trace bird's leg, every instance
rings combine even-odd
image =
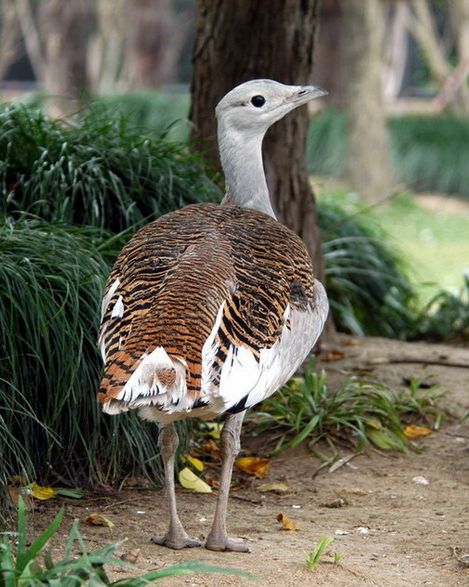
[[[174,477],[174,467],[176,451],[179,443],[179,438],[175,427],[172,423],[161,427],[158,442],[164,465],[166,498],[167,499],[170,519],[168,530],[164,536],[151,538],[154,543],[176,549],[201,546],[201,542],[190,538],[184,529],[177,512],[176,501]]]
[[[211,530],[207,538],[205,545],[207,549],[219,551],[229,551],[250,552],[249,548],[242,540],[228,537],[226,529],[226,519],[228,500],[234,461],[240,449],[240,434],[245,411],[234,415],[229,414],[226,418],[222,432],[221,443],[223,462],[221,471],[220,484],[214,520]]]

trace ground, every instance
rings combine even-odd
[[[234,493],[230,501],[229,530],[234,535],[245,537],[252,549],[252,554],[210,552],[204,549],[174,551],[152,544],[149,537],[164,531],[167,520],[162,491],[127,489],[111,494],[91,496],[79,501],[67,501],[67,522],[97,512],[106,516],[116,524],[113,529],[80,525],[90,548],[128,538],[121,551],[141,550],[136,562],[141,571],[158,568],[189,560],[247,570],[257,577],[259,586],[398,587],[419,586],[452,587],[469,585],[469,568],[463,566],[455,556],[469,553],[468,501],[469,479],[469,421],[460,418],[469,411],[469,370],[462,368],[419,364],[419,360],[469,364],[467,349],[437,345],[404,343],[382,339],[362,339],[351,347],[342,337],[337,344],[346,354],[342,360],[322,364],[330,371],[329,378],[338,377],[358,366],[367,366],[374,359],[416,359],[415,363],[374,365],[376,378],[393,386],[402,385],[403,378],[416,377],[427,382],[433,374],[447,394],[444,403],[451,415],[439,431],[422,440],[423,453],[406,455],[367,450],[333,472],[324,470],[317,474],[319,462],[303,448],[287,451],[273,459],[268,479],[256,480]],[[216,501],[213,494],[193,494],[178,488],[178,499],[181,516],[191,536],[206,537]],[[252,584],[246,579],[234,576],[205,574],[164,579],[160,585],[179,586],[242,586]],[[305,558],[317,539],[327,535],[335,535],[335,541],[331,548],[343,555],[338,565],[323,561],[314,572],[306,570]],[[37,532],[50,521],[58,506],[56,499],[40,505],[32,515],[33,529]],[[258,485],[267,482],[285,482],[292,489],[290,494],[259,493]],[[300,526],[298,531],[283,531],[276,519],[279,512],[291,518]],[[340,496],[345,503],[342,507],[329,507],[337,504]],[[122,578],[125,574],[114,572],[115,579]],[[416,483],[422,476],[429,484]]]

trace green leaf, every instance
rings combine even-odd
[[[27,551],[17,558],[16,568],[18,573],[21,574],[29,563],[35,559],[47,543],[54,535],[57,531],[62,521],[64,514],[64,510],[62,507],[51,523],[45,531],[37,537]]]

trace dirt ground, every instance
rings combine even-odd
[[[415,363],[373,365],[376,378],[393,386],[400,386],[405,378],[416,377],[425,381],[432,377],[447,391],[445,404],[455,417],[444,424],[441,430],[422,440],[423,453],[408,456],[369,450],[330,474],[326,469],[315,475],[319,462],[303,448],[285,452],[273,459],[268,477],[236,492],[230,501],[229,530],[232,535],[244,537],[252,547],[252,554],[218,553],[200,549],[174,551],[152,544],[149,537],[164,532],[167,520],[162,491],[124,490],[112,496],[95,496],[83,500],[67,502],[67,521],[99,511],[115,523],[114,529],[80,526],[91,548],[128,537],[124,550],[140,549],[137,565],[143,571],[190,560],[246,570],[256,575],[260,586],[397,587],[419,586],[452,587],[469,585],[469,569],[457,561],[453,549],[460,555],[469,554],[469,421],[462,423],[457,419],[469,411],[469,369],[419,364],[418,360],[447,361],[469,365],[469,350],[441,345],[410,344],[380,339],[362,339],[355,345],[343,345],[343,338],[339,346],[346,355],[343,359],[321,365],[330,371],[329,380],[381,358],[416,359]],[[215,494],[193,494],[178,488],[178,500],[181,517],[190,535],[202,538],[208,534],[215,503]],[[164,579],[160,584],[172,586],[249,586],[252,581],[235,576],[205,574]],[[322,562],[314,572],[306,570],[305,558],[318,538],[326,535],[336,535],[332,549],[343,555],[338,565]],[[34,529],[38,530],[49,522],[58,504],[52,499],[33,514]],[[260,482],[286,482],[293,492],[285,495],[258,492]],[[298,522],[299,531],[283,531],[275,518],[280,512]],[[347,504],[338,508],[325,507],[341,495]],[[423,476],[429,483],[423,486],[414,480]],[[116,580],[125,575],[115,573]]]

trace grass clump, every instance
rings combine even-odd
[[[335,540],[333,536],[324,536],[319,539],[313,551],[310,552],[306,560],[307,567],[310,571],[314,571],[317,567],[321,560],[325,552],[332,544]],[[339,553],[334,553],[334,562],[336,563],[341,559]]]
[[[415,336],[421,338],[437,341],[469,341],[469,274],[464,274],[464,284],[459,292],[454,293],[443,290],[437,294],[432,298],[424,309]]]
[[[44,550],[51,539],[57,536],[64,514],[63,507],[45,531],[28,545],[28,535],[25,503],[20,496],[18,506],[18,529],[16,533],[5,533],[0,542],[0,587],[18,587],[22,586],[35,587],[44,586],[79,587],[83,585],[125,587],[139,587],[155,583],[159,579],[178,575],[211,572],[240,575],[251,579],[251,574],[234,569],[228,569],[191,561],[148,572],[139,576],[128,577],[114,581],[110,579],[104,565],[124,567],[131,570],[137,567],[120,559],[116,554],[122,543],[108,545],[89,553],[79,530],[77,519],[73,524],[67,539],[62,559],[54,562],[50,553]],[[17,542],[16,548],[14,547],[15,537]]]
[[[168,141],[161,137],[150,138],[123,116],[110,115],[104,108],[87,109],[76,124],[67,124],[50,118],[39,111],[19,105],[8,104],[0,107],[0,213],[11,215],[27,212],[48,221],[94,226],[118,232],[130,226],[137,227],[147,220],[191,203],[214,200],[219,192],[203,173],[200,158],[188,152],[186,145]]]
[[[337,441],[344,441],[352,445],[355,449],[362,450],[369,442],[381,449],[407,451],[409,444],[404,432],[403,419],[412,416],[427,420],[433,418],[437,424],[441,416],[436,404],[440,396],[435,389],[422,391],[417,384],[411,385],[408,389],[397,392],[377,382],[351,377],[333,391],[328,388],[325,371],[317,373],[311,363],[302,377],[292,379],[276,394],[261,404],[261,410],[254,415],[258,433],[265,430],[276,431],[277,443],[274,452],[297,446],[306,440],[311,450],[321,441],[325,441],[334,454],[337,454]]]
[[[0,361],[0,439],[1,481],[5,482],[9,476],[21,473],[30,481],[48,478],[68,479],[72,485],[88,480],[109,482],[128,473],[145,474],[155,479],[159,474],[156,427],[139,420],[134,413],[118,418],[103,417],[95,398],[101,372],[101,363],[96,344],[101,294],[104,281],[110,269],[109,258],[113,258],[116,242],[111,238],[105,239],[102,231],[94,228],[75,228],[28,219],[15,220],[5,219],[0,227],[0,344],[3,351]]]
[[[340,331],[360,335],[373,335],[404,339],[414,330],[415,314],[414,307],[415,293],[400,260],[383,238],[383,234],[369,216],[356,216],[344,205],[332,198],[319,198],[318,203],[318,219],[323,237],[323,248],[326,265],[326,286],[335,323]]]

